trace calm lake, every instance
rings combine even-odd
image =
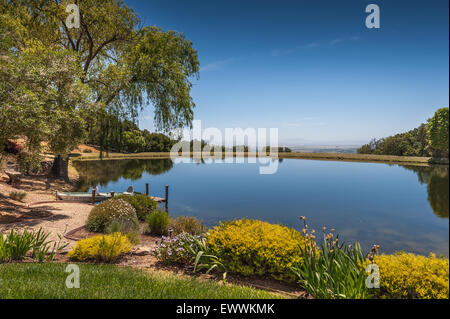
[[[321,233],[322,226],[336,229],[341,239],[347,242],[359,241],[366,250],[374,244],[381,245],[381,252],[388,253],[400,250],[427,255],[432,252],[449,256],[449,166],[437,166],[431,167],[301,160],[296,159],[280,160],[278,171],[275,175],[260,175],[258,164],[226,164],[219,160],[215,164],[189,163],[175,163],[169,159],[159,160],[115,160],[74,162],[81,176],[79,189],[86,192],[90,186],[99,185],[101,191],[123,191],[132,184],[136,191],[145,193],[145,183],[150,183],[150,195],[164,197],[164,185],[170,185],[169,211],[172,216],[194,216],[203,220],[207,226],[214,226],[220,221],[244,217],[282,224],[301,230],[303,226],[298,216],[306,216],[310,227]]]

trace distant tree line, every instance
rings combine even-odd
[[[293,151],[290,148],[286,147],[278,147],[277,150],[278,153],[290,153]],[[269,147],[271,146],[267,146],[266,149],[266,153],[270,153],[272,149],[273,152],[276,149]]]
[[[184,150],[190,150],[190,152],[197,152],[199,151],[204,152],[208,152],[209,150],[212,155],[215,151],[224,153],[229,152],[237,153],[242,152],[246,153],[251,152],[257,152],[258,150],[250,147],[246,145],[235,145],[231,147],[227,147],[222,145],[213,145],[204,140],[192,140],[190,141],[184,141],[180,143],[180,153]],[[290,148],[286,147],[279,147],[275,149],[277,149],[279,153],[284,153],[282,152],[289,153],[293,151]],[[264,148],[265,152],[270,154],[271,149],[275,150],[269,146]],[[200,147],[200,149],[197,148]]]
[[[121,115],[107,112],[106,110],[100,110],[94,117],[89,119],[88,135],[86,143],[97,147],[103,152],[135,153],[150,152],[170,152],[175,144],[180,141],[160,133],[152,133],[146,129],[140,130],[138,126],[134,121],[127,119],[121,119]],[[243,145],[229,147],[212,145],[204,140],[193,140],[189,141],[184,141],[180,143],[180,150],[189,150],[194,153],[199,145],[201,151],[220,151],[225,152],[229,151],[246,153],[252,151],[249,146]],[[286,147],[278,147],[277,150],[280,153],[292,152],[290,148]],[[265,147],[266,153],[270,153],[271,146]]]
[[[393,155],[398,156],[441,157],[449,157],[449,108],[444,108],[437,111],[433,118],[429,120],[427,124],[422,124],[417,128],[407,132],[384,138],[371,140],[369,144],[364,145],[357,150],[359,154]]]

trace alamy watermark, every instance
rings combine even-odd
[[[380,29],[380,7],[376,4],[370,4],[366,6],[366,13],[370,14],[366,17],[365,24],[368,29],[374,29],[372,28]],[[66,8],[65,12],[69,14],[66,19],[65,23],[68,29],[76,29],[80,28],[80,12],[79,7],[75,4],[69,4]]]
[[[70,289],[79,289],[80,287],[80,271],[79,266],[73,264],[69,264],[66,268],[65,272],[69,274],[66,279],[65,283],[67,288]]]
[[[72,29],[74,28],[76,29],[80,28],[80,12],[79,7],[75,4],[69,4],[66,8],[66,13],[70,13],[66,19],[65,23],[68,29]]]
[[[366,13],[370,13],[366,18],[365,24],[368,29],[372,29],[374,28],[379,29],[380,27],[380,8],[378,5],[374,4],[369,4],[366,8]]]
[[[380,288],[380,272],[379,268],[377,264],[370,264],[366,267],[366,271],[369,275],[366,279],[366,287],[369,289],[376,289]]]
[[[194,159],[200,159],[206,164],[216,163],[214,160],[223,159],[223,163],[244,163],[247,156],[247,163],[254,164],[260,164],[260,174],[265,175],[275,174],[278,169],[278,128],[249,128],[245,129],[239,128],[226,128],[224,135],[219,128],[207,128],[203,131],[201,121],[197,120],[193,122],[193,129],[189,130],[185,129],[182,135],[184,139],[173,146],[170,153],[171,159],[178,163],[191,163],[191,154]],[[207,145],[203,145],[201,141],[208,141]]]

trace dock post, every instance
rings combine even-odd
[[[149,185],[150,184],[146,183],[146,196],[149,196],[150,194],[149,189]]]
[[[95,205],[95,201],[96,191],[94,188],[92,191],[92,204]]]
[[[167,184],[165,187],[165,208],[167,212],[168,210],[168,201],[169,191],[169,187]]]

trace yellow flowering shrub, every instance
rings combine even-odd
[[[380,270],[380,280],[381,288],[387,292],[389,297],[400,298],[440,299],[449,299],[449,258],[438,258],[432,254],[428,257],[403,252],[392,255],[383,255],[375,257],[375,261],[378,265]]]
[[[284,226],[271,224],[261,221],[244,219],[223,223],[209,231],[207,235],[208,243],[213,252],[221,261],[229,271],[247,276],[252,275],[269,275],[279,280],[291,281],[295,281],[296,278],[290,267],[302,263],[301,250],[304,244],[304,238],[298,231]]]
[[[132,245],[127,236],[120,233],[116,233],[105,236],[96,236],[78,241],[75,247],[68,255],[71,259],[79,261],[95,260],[105,262],[112,262],[114,261],[127,252],[131,251]]]

